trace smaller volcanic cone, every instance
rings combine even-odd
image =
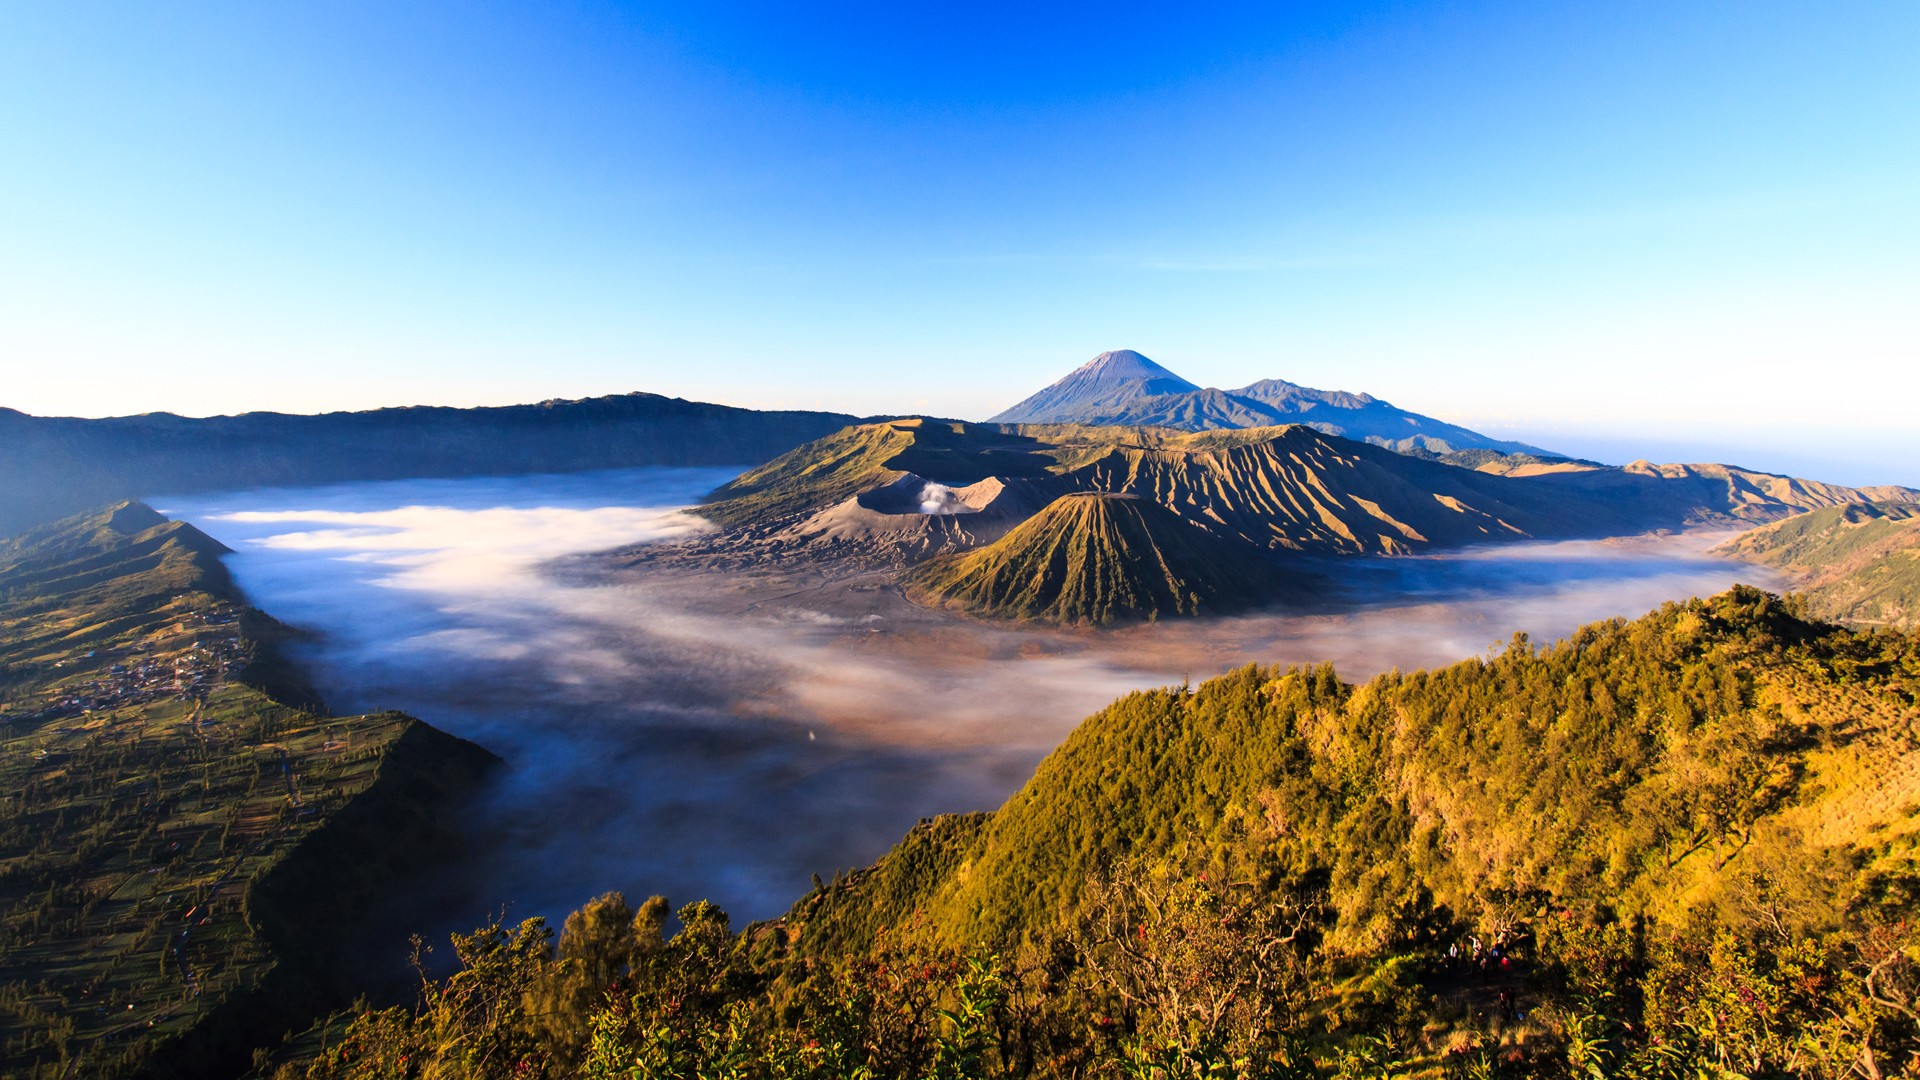
[[[917,602],[991,616],[1100,625],[1172,615],[1218,614],[1271,603],[1296,580],[1251,545],[1214,536],[1156,503],[1123,494],[1095,492],[1063,495],[999,540],[981,549],[935,559],[909,573],[903,580],[908,595]]]

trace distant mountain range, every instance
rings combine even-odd
[[[1810,509],[1871,502],[1916,503],[1920,491],[1902,488],[1855,489],[1717,465],[1599,467],[1574,463],[1470,469],[1423,459],[1296,425],[1183,433],[1160,428],[973,424],[917,418],[853,426],[784,454],[716,491],[700,513],[773,556],[851,558],[906,568],[934,559],[902,579],[909,594],[924,602],[1006,617],[1093,623],[1223,610],[1286,599],[1286,555],[1394,555],[1501,541],[1615,536],[1702,524],[1766,523]],[[1083,500],[1084,493],[1128,496],[1157,507]]]
[[[99,419],[36,417],[0,407],[0,536],[120,500],[175,493],[364,480],[567,472],[643,465],[714,466],[754,464],[859,420],[848,414],[798,411],[758,411],[637,393],[489,408],[410,407],[310,415],[263,413],[197,419],[164,413]]]
[[[988,423],[1077,423],[1094,425],[1159,426],[1191,431],[1304,424],[1323,432],[1400,451],[1417,450],[1441,454],[1474,449],[1555,457],[1563,456],[1525,443],[1501,440],[1394,406],[1364,393],[1318,390],[1271,378],[1231,391],[1200,387],[1131,349],[1103,353],[1055,383],[990,419]]]

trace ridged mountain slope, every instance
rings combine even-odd
[[[981,549],[936,559],[909,573],[903,582],[909,596],[923,603],[952,607],[982,615],[1100,625],[1174,615],[1216,614],[1254,606],[1273,598],[1282,576],[1263,556],[1246,545],[1212,536],[1151,501],[1121,494],[1081,493],[1062,496],[999,540]]]
[[[1355,554],[1403,554],[1435,545],[1453,545],[1566,534],[1610,525],[1600,508],[1586,505],[1550,506],[1502,478],[1415,459],[1299,426],[1204,433],[1162,446],[1120,446],[1063,474],[1062,480],[1077,489],[1122,492],[1152,499],[1224,536],[1236,537],[1263,548]]]
[[[1060,495],[1084,490],[1140,495],[1217,535],[1262,547],[1331,554],[1404,554],[1432,548],[1513,540],[1612,536],[1705,523],[1765,522],[1822,506],[1879,499],[1920,500],[1911,489],[1859,490],[1715,465],[1596,468],[1503,475],[1429,461],[1300,426],[1196,432],[1074,425],[987,426],[928,419],[855,426],[792,451],[720,489],[700,512],[726,527],[793,523],[839,506],[840,511],[791,537],[925,534],[927,524],[900,499],[874,500],[892,485],[927,481],[958,487],[998,476],[1008,482],[993,494],[995,519],[979,518],[977,540],[990,540]],[[911,545],[924,555],[953,545],[919,538]]]
[[[1837,506],[1817,510],[1747,532],[1719,548],[1722,553],[1794,571],[1803,576],[1802,591],[1814,612],[1826,617],[1860,625],[1920,626],[1920,507],[1910,503],[1872,503]]]
[[[1639,461],[1620,468],[1588,469],[1512,478],[1517,484],[1537,486],[1566,498],[1582,498],[1608,506],[1628,519],[1648,522],[1646,528],[1669,528],[1679,525],[1709,523],[1722,524],[1770,522],[1802,511],[1869,502],[1920,503],[1920,490],[1896,486],[1855,488],[1713,463],[1661,464]]]
[[[0,666],[24,667],[67,653],[79,642],[121,637],[178,619],[174,596],[202,592],[233,603],[240,599],[220,558],[228,549],[190,524],[169,520],[143,504],[130,502],[38,527],[0,544]]]

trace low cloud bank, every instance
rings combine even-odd
[[[804,595],[719,613],[646,576],[570,573],[564,556],[676,537],[707,527],[679,510],[732,475],[732,470],[643,469],[555,477],[385,482],[162,499],[156,503],[234,547],[230,567],[256,604],[317,636],[296,653],[336,711],[399,708],[502,754],[511,769],[467,822],[474,857],[412,906],[396,910],[383,946],[398,955],[406,931],[466,928],[500,907],[557,916],[605,889],[715,900],[741,920],[775,915],[807,888],[810,875],[868,863],[922,815],[996,806],[1083,717],[1125,691],[1207,676],[1242,663],[1334,661],[1349,680],[1479,655],[1519,630],[1546,641],[1596,618],[1637,615],[1668,599],[1716,592],[1739,580],[1774,585],[1765,572],[1705,556],[1711,537],[1518,546],[1445,556],[1338,563],[1349,600],[1339,613],[1166,623],[1101,634],[992,626],[879,607],[864,616],[809,605]]]

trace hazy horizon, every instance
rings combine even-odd
[[[1721,440],[1688,437],[1669,428],[1636,431],[1630,423],[1609,427],[1510,423],[1495,417],[1491,422],[1459,417],[1435,416],[1497,438],[1525,442],[1569,456],[1619,465],[1642,459],[1658,462],[1716,463],[1852,486],[1896,485],[1920,488],[1920,471],[1910,463],[1920,460],[1920,432],[1850,433],[1856,438],[1840,439],[1829,433],[1800,431],[1800,439],[1767,438],[1768,432],[1749,431]],[[423,407],[501,407],[539,403],[551,397],[454,405],[439,401],[405,401],[366,406],[369,410]],[[962,416],[937,410],[885,410],[863,415],[926,415],[959,420],[981,421],[985,416]],[[89,413],[66,414],[83,419],[148,415],[166,410],[127,414]],[[1377,392],[1375,396],[1415,413],[1425,410]],[[312,410],[262,409],[248,411],[315,416]],[[194,418],[237,415],[230,413],[169,413]],[[1330,386],[1315,389],[1361,391],[1364,387]],[[736,401],[716,400],[708,403],[751,408]],[[862,415],[849,409],[821,408],[825,411]],[[655,393],[638,388],[620,393]],[[1065,368],[1046,382],[1067,373]]]
[[[0,158],[3,405],[39,415],[337,410],[413,404],[506,404],[639,390],[751,407],[988,417],[1106,348],[1133,347],[1203,385],[1234,387],[1265,377],[1374,394],[1418,413],[1576,453],[1611,438],[1672,440],[1779,455],[1737,463],[1775,471],[1827,459],[1858,483],[1889,457],[1918,458],[1920,239],[1920,144],[1906,130],[1920,106],[1920,9],[1909,5],[1550,6],[1486,3],[1007,7],[628,5],[602,0],[536,7],[294,2],[267,7],[15,5],[0,10],[0,106],[13,105]]]

